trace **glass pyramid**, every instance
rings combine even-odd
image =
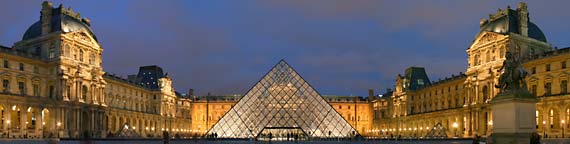
[[[352,137],[357,134],[356,130],[342,118],[322,96],[317,92],[292,68],[282,59],[256,84],[230,110],[208,131],[207,135],[216,135],[217,138],[253,138],[270,137],[277,138],[286,134],[288,138],[294,134],[300,138],[343,138]]]

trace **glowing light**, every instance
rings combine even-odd
[[[493,121],[489,121],[488,124],[489,125],[493,125]]]
[[[57,125],[59,128],[61,126],[61,122],[57,122],[56,126]]]
[[[457,128],[458,127],[458,123],[456,122],[455,121],[452,125],[452,127]]]
[[[12,122],[9,120],[7,120],[7,124],[10,124]]]

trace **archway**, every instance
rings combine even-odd
[[[46,108],[44,108],[41,112],[42,131],[43,130],[42,132],[44,137],[48,136],[47,131],[51,128],[49,114],[49,110]]]
[[[27,129],[35,129],[36,127],[37,118],[36,115],[37,114],[36,109],[35,109],[32,107],[28,107],[27,110],[27,114],[26,118],[25,125]]]
[[[90,125],[89,127],[90,121],[89,116],[87,111],[82,111],[81,118],[81,132],[82,138],[90,138],[88,137],[92,134],[90,134],[91,130],[90,132]]]
[[[9,128],[12,129],[12,128],[19,129],[20,127],[21,121],[21,117],[20,108],[18,106],[14,105],[12,106],[12,110],[10,114],[11,119],[8,121],[7,122]]]
[[[0,106],[0,121],[1,119],[0,128],[3,129],[4,129],[4,123],[6,123],[6,116],[4,107],[1,105]]]

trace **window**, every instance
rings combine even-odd
[[[9,68],[9,61],[8,60],[4,60],[3,63],[4,68]]]
[[[545,91],[544,95],[546,96],[547,95],[551,95],[552,94],[551,91],[551,84],[552,83],[548,82],[544,84],[546,85],[544,87]]]
[[[480,55],[476,54],[474,60],[475,66],[479,65],[479,56]]]
[[[568,81],[566,80],[562,80],[560,84],[560,93],[563,94],[567,93]]]
[[[90,64],[94,64],[95,60],[95,58],[94,54],[90,54],[89,62]]]
[[[504,48],[500,48],[500,58],[504,58],[505,54],[505,49]]]
[[[88,91],[87,86],[83,86],[82,89],[82,93],[80,99],[83,100],[86,98],[87,98]]]
[[[487,51],[486,55],[485,62],[489,62],[490,61],[490,57],[491,55],[490,51]]]
[[[489,91],[487,86],[484,86],[482,91],[483,95],[483,102],[486,102],[489,98]]]
[[[25,95],[26,94],[25,89],[25,83],[23,82],[18,82],[18,87],[20,96],[21,95]]]
[[[39,86],[38,84],[33,84],[33,95],[35,96],[39,96],[40,91]]]
[[[19,63],[19,69],[20,71],[24,71],[25,67],[23,63]]]
[[[565,69],[566,67],[566,61],[565,60],[561,62],[561,69]]]
[[[37,66],[33,66],[33,72],[37,74],[39,73],[39,68]]]
[[[532,67],[531,73],[534,74],[536,74],[536,67]]]
[[[8,86],[10,86],[9,83],[10,83],[9,80],[5,80],[7,79],[3,80],[3,85],[2,83],[3,87],[3,92],[9,92],[10,87]]]
[[[548,73],[551,69],[550,68],[550,64],[546,64],[546,70]]]
[[[52,98],[53,98],[55,93],[55,89],[54,86],[49,86],[49,97]]]
[[[80,50],[79,55],[79,61],[83,62],[83,50]]]
[[[530,92],[531,90],[531,92],[534,96],[538,96],[537,93],[537,85],[532,85],[531,88]]]
[[[48,58],[51,59],[55,58],[55,51],[56,53],[55,47],[50,47],[48,53],[49,51],[48,56]]]
[[[70,57],[71,50],[70,52],[70,46],[69,45],[65,45],[64,47],[64,51],[62,51],[64,56],[69,57]]]

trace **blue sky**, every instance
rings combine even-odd
[[[515,9],[518,1],[495,1],[491,0],[473,1],[436,0],[432,1],[330,0],[193,0],[181,1],[127,0],[116,1],[110,0],[89,1],[85,0],[61,0],[53,2],[56,6],[63,2],[65,7],[71,7],[83,16],[91,19],[93,28],[103,48],[104,71],[124,76],[136,73],[140,65],[159,65],[173,77],[175,87],[178,91],[185,92],[191,87],[199,94],[211,93],[216,94],[243,94],[282,58],[290,64],[323,95],[366,95],[369,88],[381,91],[394,86],[396,76],[410,66],[418,66],[425,67],[431,80],[437,80],[466,70],[466,50],[479,30],[479,20],[509,5]],[[531,21],[537,24],[545,34],[549,43],[559,47],[570,47],[570,26],[570,14],[565,12],[570,1],[547,1],[528,1]],[[9,46],[20,40],[27,27],[38,20],[42,1],[31,0],[27,1],[5,0],[0,6],[0,45]]]

